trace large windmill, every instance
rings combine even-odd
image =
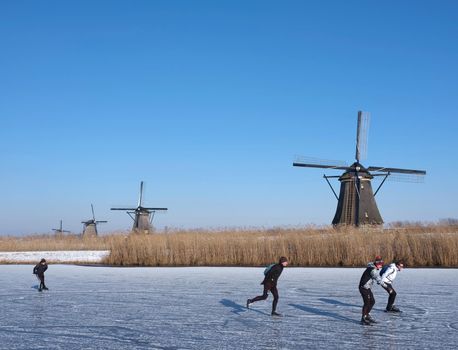
[[[91,204],[92,215],[92,219],[86,221],[82,221],[83,226],[84,224],[83,231],[83,237],[93,236],[97,236],[98,235],[97,226],[99,223],[107,223],[107,221],[104,221],[96,220],[95,217],[93,205]]]
[[[380,225],[384,223],[380,214],[375,200],[375,196],[385,181],[391,174],[396,173],[403,175],[407,174],[417,176],[422,176],[426,175],[426,171],[375,166],[363,167],[359,161],[365,157],[367,146],[367,135],[369,120],[369,114],[364,112],[358,111],[358,117],[355,162],[350,166],[339,164],[325,164],[321,161],[315,162],[311,162],[295,161],[292,166],[331,169],[344,170],[343,174],[339,176],[329,176],[323,175],[338,201],[336,212],[332,224],[335,225],[352,225],[356,226],[365,225]],[[339,197],[336,193],[329,182],[328,178],[337,178],[341,183]],[[376,176],[382,176],[383,179],[374,194],[372,189],[371,180]]]
[[[143,194],[143,181],[141,181],[140,187],[140,191],[138,205],[136,208],[111,208],[111,210],[121,210],[126,211],[128,215],[132,218],[134,222],[132,230],[135,232],[146,233],[150,233],[153,231],[152,222],[154,215],[156,211],[165,211],[169,209],[165,208],[161,208],[143,207],[143,200],[142,202]]]
[[[61,219],[60,221],[60,225],[59,229],[51,229],[56,232],[54,233],[57,235],[62,235],[64,233],[70,233],[70,231],[64,230],[63,229],[63,224]]]

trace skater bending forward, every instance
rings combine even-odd
[[[272,294],[274,299],[272,305],[272,309],[271,316],[282,316],[276,312],[276,308],[278,301],[279,297],[277,287],[277,282],[282,272],[284,267],[288,266],[288,261],[286,257],[281,257],[278,264],[273,265],[266,275],[264,279],[261,283],[264,287],[263,294],[252,299],[248,299],[246,305],[249,309],[249,305],[257,301],[263,300],[267,299],[269,290]]]
[[[398,260],[383,268],[381,272],[381,286],[387,291],[389,295],[388,302],[386,308],[386,312],[400,312],[400,309],[394,305],[395,299],[397,294],[392,285],[393,282],[396,277],[397,273],[401,271],[404,265],[402,260]]]
[[[380,256],[376,256],[375,261],[368,263],[367,267],[363,273],[360,280],[359,286],[359,290],[361,294],[364,304],[362,308],[362,313],[361,324],[367,324],[376,323],[375,319],[370,315],[370,312],[375,303],[375,300],[372,291],[373,281],[375,280],[379,285],[381,282],[381,278],[379,274],[379,270],[383,265],[383,261]]]
[[[39,291],[41,292],[43,290],[48,290],[48,289],[45,284],[45,281],[44,272],[47,270],[48,266],[45,259],[41,259],[41,261],[34,267],[33,272],[37,277],[40,282],[38,290]]]

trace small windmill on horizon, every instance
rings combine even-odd
[[[126,211],[127,213],[132,219],[134,221],[132,229],[133,232],[142,233],[152,233],[153,229],[152,222],[156,211],[167,211],[169,208],[144,207],[143,204],[143,181],[141,181],[139,198],[137,208],[111,208],[111,210],[119,210]]]
[[[86,221],[82,221],[83,226],[84,224],[83,231],[83,237],[96,236],[98,235],[97,226],[100,223],[107,223],[107,221],[104,221],[96,220],[95,217],[93,204],[91,204],[92,215],[92,219]]]
[[[69,233],[71,232],[67,230],[63,230],[63,223],[61,219],[60,221],[60,225],[59,229],[51,229],[56,232],[54,233],[57,235],[63,235],[63,233]]]
[[[325,164],[321,161],[314,161],[299,159],[293,163],[293,166],[302,167],[318,168],[344,170],[343,174],[339,176],[331,176],[323,175],[335,196],[338,202],[336,212],[332,224],[336,226],[339,225],[351,225],[355,226],[366,225],[382,225],[383,221],[376,203],[375,197],[387,178],[391,175],[395,173],[403,175],[410,175],[422,177],[427,174],[425,170],[418,170],[372,166],[366,168],[360,163],[360,159],[365,158],[367,151],[367,135],[370,115],[366,112],[358,111],[358,117],[355,162],[350,166],[339,164]],[[329,180],[331,178],[338,178],[341,184],[339,196],[338,197]],[[372,189],[371,180],[379,175],[384,178],[374,193]]]

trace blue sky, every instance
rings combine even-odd
[[[371,112],[367,160],[362,164],[427,170],[427,175],[423,184],[395,182],[386,183],[376,198],[385,222],[401,220],[429,221],[458,216],[457,155],[458,67],[458,2],[454,1],[164,1],[109,1],[17,1],[0,3],[0,162],[0,234],[47,233],[62,220],[66,229],[81,233],[81,221],[91,217],[90,203],[94,203],[97,219],[110,221],[99,228],[103,233],[131,228],[131,220],[126,214],[108,210],[115,205],[136,205],[140,181],[146,181],[145,205],[170,208],[167,213],[155,215],[155,226],[189,228],[294,226],[331,223],[337,202],[322,176],[323,170],[291,167],[296,155],[353,162],[354,157],[357,110]],[[339,175],[329,170],[326,175]]]

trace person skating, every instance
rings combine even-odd
[[[386,308],[386,312],[401,312],[399,308],[394,305],[395,299],[397,294],[392,285],[393,282],[396,277],[397,273],[401,271],[404,266],[403,260],[397,260],[382,269],[381,273],[381,286],[387,291],[389,295],[388,302]]]
[[[267,273],[264,279],[261,283],[264,287],[263,294],[252,299],[248,299],[246,303],[246,307],[249,308],[249,305],[257,301],[263,300],[267,299],[269,290],[271,292],[274,298],[272,305],[272,309],[271,316],[281,316],[281,314],[277,313],[276,309],[279,297],[277,287],[277,282],[282,272],[284,267],[288,266],[288,261],[286,257],[280,257],[278,264],[273,265]]]
[[[38,290],[39,291],[41,292],[43,290],[48,290],[48,289],[45,284],[45,281],[44,272],[47,270],[48,266],[45,259],[44,258],[34,267],[33,272],[33,274],[35,274],[40,282]]]
[[[373,285],[374,279],[379,285],[381,282],[381,278],[379,273],[379,269],[383,266],[383,261],[380,256],[376,256],[374,262],[370,262],[367,266],[361,277],[359,284],[359,290],[363,299],[363,302],[361,323],[368,325],[372,323],[376,323],[375,319],[370,315],[370,312],[375,303],[375,299],[371,289]]]

